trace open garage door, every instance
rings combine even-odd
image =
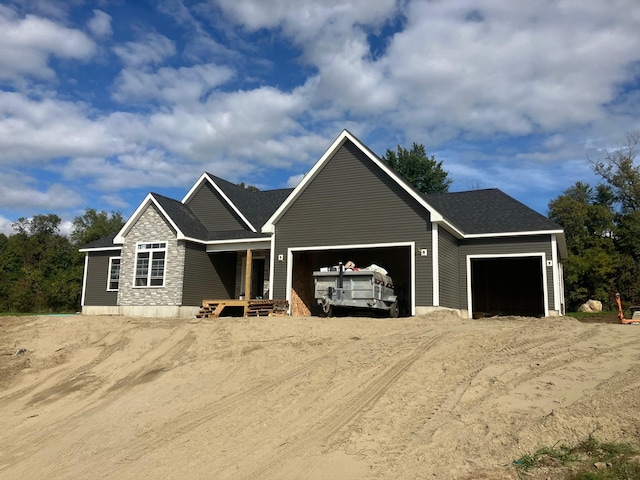
[[[291,304],[292,315],[321,315],[322,309],[315,303],[313,272],[323,267],[334,266],[351,261],[358,267],[364,268],[372,264],[378,265],[386,269],[394,281],[395,293],[398,297],[399,316],[409,316],[412,310],[411,283],[412,275],[411,248],[407,246],[385,246],[383,247],[370,247],[339,249],[309,250],[298,250],[293,252]]]
[[[538,256],[524,257],[473,258],[470,262],[473,318],[480,318],[484,316],[508,315],[531,316],[539,317],[545,315],[545,311],[542,257]]]

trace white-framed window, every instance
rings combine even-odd
[[[109,274],[107,284],[107,291],[116,291],[119,289],[120,271],[121,257],[109,257]]]
[[[160,287],[164,286],[166,251],[167,242],[154,242],[152,243],[138,243],[136,246],[136,257],[134,277],[134,287]]]

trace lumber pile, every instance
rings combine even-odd
[[[285,300],[248,300],[245,316],[251,317],[254,316],[265,316],[286,315],[288,311],[288,302]]]
[[[285,300],[269,300],[265,299],[245,300],[225,299],[223,300],[203,300],[200,311],[196,316],[198,318],[216,318],[220,317],[226,307],[243,307],[244,311],[244,316],[250,317],[261,316],[287,315],[288,311],[288,302]]]

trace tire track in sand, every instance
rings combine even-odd
[[[111,405],[127,393],[123,381],[127,380],[129,385],[138,383],[148,372],[156,370],[154,366],[167,357],[174,358],[187,348],[192,342],[193,327],[183,325],[173,330],[169,335],[151,350],[146,352],[130,365],[118,371],[119,379],[114,382],[103,384],[99,390],[90,393],[94,399],[68,417],[50,423],[40,428],[44,432],[57,432],[53,435],[46,433],[38,433],[35,437],[25,436],[25,441],[0,453],[0,472],[10,469],[22,461],[32,461],[38,451],[49,448],[55,449],[60,440],[68,437],[83,428],[83,419]],[[47,466],[46,471],[40,471],[36,478],[46,478],[50,476],[50,472],[62,466],[83,449],[90,439],[105,430],[110,424],[99,422],[87,432],[80,435],[76,441],[62,449]],[[110,357],[122,343],[123,338],[112,344],[107,344],[105,348],[95,359],[79,368],[74,369],[73,373],[81,371],[85,372],[97,366]],[[125,410],[128,402],[119,407]]]
[[[315,427],[310,429],[301,436],[284,446],[281,451],[253,471],[249,474],[241,477],[244,480],[254,480],[260,478],[279,478],[276,469],[305,450],[321,444],[327,441],[349,423],[367,413],[398,379],[403,374],[421,357],[449,333],[444,332],[426,340],[421,344],[410,354],[399,360],[379,376],[371,381],[360,391],[344,399],[317,423]]]
[[[117,474],[114,470],[120,465],[134,462],[174,439],[188,434],[196,428],[239,407],[246,407],[247,402],[255,397],[314,369],[328,360],[333,361],[336,355],[342,354],[341,351],[351,349],[356,341],[351,341],[323,354],[313,358],[300,366],[284,373],[271,380],[266,381],[253,387],[199,407],[197,411],[187,411],[159,426],[153,428],[137,437],[126,445],[122,445],[116,453],[101,452],[96,455],[103,455],[102,459],[77,471],[69,470],[66,474],[68,478],[110,478]]]

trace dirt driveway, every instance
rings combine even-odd
[[[640,447],[640,326],[580,323],[572,318],[541,319],[521,318],[462,320],[449,313],[404,319],[268,317],[203,320],[150,319],[119,317],[0,317],[0,477],[4,479],[308,479],[516,479],[513,460],[544,445],[574,444],[592,434],[601,440],[628,441]]]

